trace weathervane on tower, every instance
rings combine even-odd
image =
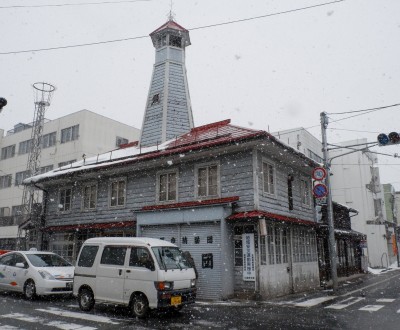
[[[168,14],[168,16],[167,16],[169,21],[174,21],[175,15],[176,14],[172,11],[173,5],[173,1],[171,0],[170,3],[170,10]]]

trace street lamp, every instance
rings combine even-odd
[[[3,107],[7,105],[7,100],[5,98],[1,97],[0,98],[0,114],[1,112],[3,108]]]

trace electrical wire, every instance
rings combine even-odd
[[[356,115],[350,116],[343,118],[335,120],[334,121],[330,116],[329,118],[333,120],[331,122],[337,122],[352,118],[363,115],[380,110],[386,109],[388,108],[400,106],[400,103],[395,104],[386,106],[362,110],[357,110],[349,112],[346,113],[357,113]],[[334,115],[339,113],[333,113]],[[362,112],[364,113],[359,113],[357,112]]]
[[[234,24],[243,22],[253,20],[274,16],[292,13],[324,6],[342,2],[347,0],[337,0],[318,4],[310,6],[302,7],[284,11],[268,14],[242,19],[213,24],[191,28],[187,29],[190,31],[203,29],[226,25],[230,24]],[[145,36],[140,36],[124,38],[104,41],[85,43],[72,45],[42,48],[26,50],[11,51],[5,52],[0,52],[0,55],[6,55],[23,53],[34,52],[38,52],[56,50],[81,47],[120,42],[124,41],[140,39],[148,37],[147,35]]]
[[[76,3],[72,3],[54,4],[34,5],[20,5],[4,6],[0,6],[0,9],[25,8],[32,8],[53,7],[57,7],[74,6],[95,5],[112,4],[127,3],[142,2],[146,1],[146,2],[151,1],[153,0],[121,0],[119,1],[108,1],[96,2]]]

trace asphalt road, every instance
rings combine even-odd
[[[91,313],[85,313],[80,311],[75,300],[71,298],[39,298],[33,302],[27,301],[20,295],[0,292],[0,330],[23,329],[59,329],[68,330],[125,329],[400,329],[400,270],[378,275],[368,275],[350,283],[344,283],[336,293],[325,291],[293,295],[278,299],[256,302],[231,301],[225,302],[199,302],[182,310],[181,312],[173,314],[154,312],[143,321],[132,317],[127,309],[108,305],[97,305]]]

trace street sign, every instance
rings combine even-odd
[[[316,184],[313,189],[313,193],[314,197],[319,198],[321,198],[327,196],[328,192],[326,185],[322,184]]]
[[[325,169],[321,167],[318,167],[314,169],[312,173],[312,178],[315,180],[319,181],[323,180],[326,176],[327,173]]]

